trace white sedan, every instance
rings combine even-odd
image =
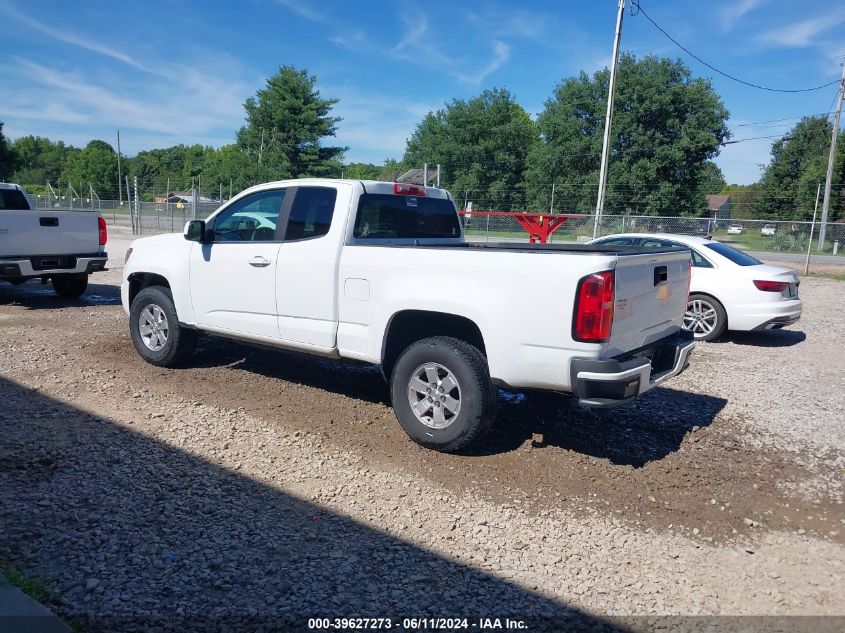
[[[727,330],[754,331],[782,328],[799,320],[802,312],[802,303],[798,296],[799,279],[797,273],[791,269],[764,264],[750,255],[718,241],[696,236],[669,234],[620,234],[600,238],[590,243],[619,246],[652,247],[680,246],[691,250],[692,277],[687,310],[684,319],[684,327],[692,331],[697,340],[708,341],[715,340]]]

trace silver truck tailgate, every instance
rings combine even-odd
[[[651,254],[619,254],[615,272],[615,299],[613,325],[606,355],[610,357],[643,347],[656,340],[671,334],[681,326],[688,294],[690,270],[689,265],[690,251],[680,249],[673,252],[663,252]]]
[[[0,258],[8,257],[38,255],[68,255],[91,254],[100,252],[98,218],[97,213],[85,212],[52,211],[48,209],[8,210],[0,211]]]

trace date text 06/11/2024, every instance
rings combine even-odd
[[[502,618],[437,618],[433,617],[419,618],[402,618],[401,620],[392,618],[308,618],[308,630],[387,630],[391,629],[408,630],[453,630],[457,629],[472,630],[527,630],[526,622],[520,619]]]

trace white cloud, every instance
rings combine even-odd
[[[425,114],[437,108],[435,104],[423,103],[381,94],[375,94],[369,91],[364,92],[348,85],[329,85],[320,87],[321,92],[337,96],[340,100],[333,112],[343,119],[338,128],[337,143],[351,147],[346,160],[380,161],[387,157],[399,158],[404,151],[407,138],[412,134],[415,127]]]
[[[310,21],[326,24],[331,21],[329,16],[317,9],[306,0],[275,0],[278,4],[297,15]]]
[[[514,37],[536,40],[544,38],[548,32],[551,19],[547,14],[520,9],[509,9],[503,10],[486,6],[479,11],[468,11],[467,16],[467,22],[472,25],[480,32],[495,38]]]
[[[0,9],[5,15],[30,28],[62,42],[100,54],[121,62],[140,70],[150,72],[147,68],[125,53],[94,40],[72,33],[66,32],[41,22],[19,11],[10,3],[0,0]]]
[[[758,37],[758,41],[763,44],[779,47],[805,47],[814,45],[819,43],[817,39],[819,35],[845,21],[845,10],[840,10],[830,14],[807,19],[796,23],[772,29],[763,33]]]
[[[719,13],[722,23],[723,30],[730,30],[735,24],[739,20],[752,11],[767,3],[769,0],[738,0],[740,1],[729,0],[729,2]]]
[[[410,11],[402,14],[401,18],[406,28],[394,46],[380,46],[376,39],[360,28],[355,28],[345,35],[337,35],[329,38],[331,42],[342,48],[372,55],[386,56],[427,68],[438,67],[441,71],[450,75],[458,81],[475,87],[508,62],[512,47],[505,42],[493,39],[490,59],[481,67],[474,69],[464,57],[456,57],[448,53],[446,46],[439,43],[437,36],[431,30],[427,16],[419,12]]]
[[[490,75],[506,64],[510,57],[511,47],[506,43],[499,41],[493,41],[493,56],[489,62],[483,67],[471,74],[455,71],[454,73],[458,80],[469,85],[479,85]]]

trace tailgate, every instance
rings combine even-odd
[[[678,249],[670,252],[660,252],[645,254],[619,254],[615,274],[615,294],[614,317],[607,355],[613,356],[643,347],[656,340],[672,334],[681,326],[688,295],[690,269],[689,265],[690,251]]]
[[[0,257],[8,257],[38,255],[70,255],[91,254],[100,252],[99,238],[98,215],[92,212],[58,212],[46,210],[0,211]]]

